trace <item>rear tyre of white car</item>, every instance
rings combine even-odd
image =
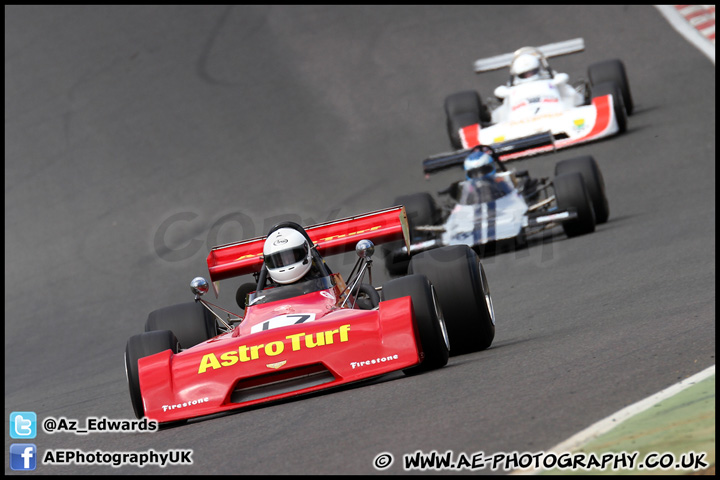
[[[444,105],[446,116],[446,123],[451,147],[457,150],[464,148],[459,134],[459,130],[464,127],[475,124],[488,125],[491,121],[491,117],[487,108],[483,103],[478,93],[473,90],[459,92],[448,96],[445,99]]]
[[[159,309],[150,313],[146,322],[145,331],[168,330],[172,331],[177,338],[182,349],[189,348],[218,335],[217,323],[213,314],[199,302],[189,302]]]
[[[580,157],[564,160],[557,163],[555,169],[555,176],[573,172],[579,172],[583,177],[587,191],[591,199],[596,220],[596,224],[602,224],[608,221],[609,215],[609,206],[605,191],[605,185],[603,176],[595,159],[589,155]]]
[[[442,312],[432,285],[424,275],[411,275],[391,280],[382,286],[382,300],[389,300],[411,296],[414,314],[422,348],[421,364],[404,370],[405,375],[412,375],[439,368],[447,364],[449,356],[449,350],[448,339]]]
[[[627,129],[627,111],[619,86],[613,82],[606,82],[592,86],[592,97],[595,98],[604,96],[610,94],[613,96],[613,108],[618,125],[619,133],[624,133]]]
[[[579,172],[572,172],[557,176],[553,181],[557,206],[561,210],[574,210],[577,214],[577,218],[573,220],[563,222],[562,227],[568,237],[573,237],[594,232],[596,221],[591,199],[587,191],[583,177]]]
[[[430,194],[426,192],[400,196],[395,199],[393,205],[403,205],[406,212],[410,234],[410,242],[414,243],[427,240],[433,238],[433,234],[426,232],[417,232],[414,228],[421,225],[434,225],[438,223],[440,219],[440,212],[434,199]],[[381,248],[385,256],[385,262],[386,270],[392,275],[406,275],[410,255],[392,255],[392,251],[396,251],[405,244],[401,241],[384,244]]]
[[[178,342],[173,332],[166,330],[159,330],[144,333],[130,337],[126,345],[125,356],[125,366],[130,395],[134,411],[137,418],[142,418],[145,414],[139,383],[139,378],[138,359],[145,357],[170,349],[174,353],[178,353]]]
[[[491,345],[495,335],[495,319],[489,287],[483,267],[476,253],[465,244],[438,248],[419,253],[412,258],[408,271],[413,274],[422,274],[428,277],[435,288],[445,320],[451,347],[451,356],[474,352],[486,349]]]
[[[613,82],[619,87],[622,94],[624,104],[628,115],[632,115],[634,108],[634,104],[631,93],[629,83],[624,65],[622,61],[618,59],[613,59],[593,64],[588,67],[588,77],[592,86],[607,82]]]

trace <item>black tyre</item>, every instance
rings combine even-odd
[[[634,104],[625,68],[623,62],[617,58],[593,64],[588,68],[588,77],[592,86],[607,82],[614,82],[620,89],[625,107],[628,115],[632,115],[634,108]]]
[[[483,350],[489,348],[495,336],[495,319],[489,287],[483,267],[477,255],[470,247],[462,245],[438,248],[419,253],[412,258],[409,268],[409,273],[426,275],[434,286],[444,316],[450,342],[452,356]]]
[[[159,309],[150,313],[146,322],[145,331],[169,330],[173,332],[178,340],[182,349],[186,349],[212,338],[218,334],[217,322],[214,316],[199,302],[188,302]]]
[[[377,307],[380,301],[380,296],[373,286],[369,284],[362,283],[356,286],[354,290],[350,293],[355,297],[356,307],[365,310],[370,310]]]
[[[178,342],[173,332],[166,330],[159,330],[144,333],[130,337],[126,345],[125,356],[125,366],[130,395],[134,411],[137,418],[142,418],[144,415],[144,408],[139,384],[138,365],[138,359],[165,351],[169,349],[174,353],[178,353]]]
[[[427,232],[417,232],[414,228],[420,225],[436,225],[440,220],[440,212],[434,199],[430,194],[426,192],[397,197],[393,205],[404,205],[407,217],[411,243],[423,241],[432,238],[432,234]],[[382,246],[382,250],[385,255],[385,262],[386,270],[392,275],[404,275],[407,271],[410,255],[392,255],[392,252],[400,248],[405,244],[401,241],[396,242],[391,242]]]
[[[422,275],[411,275],[391,280],[382,286],[382,300],[389,300],[408,296],[412,298],[413,309],[422,347],[421,364],[404,370],[404,374],[411,375],[442,367],[447,364],[449,356],[449,345],[441,308],[437,301],[433,287],[426,277]]]
[[[236,302],[241,309],[245,311],[246,305],[246,299],[248,294],[251,293],[257,289],[257,282],[249,282],[241,285],[236,292]]]
[[[487,108],[483,103],[479,95],[476,91],[471,90],[456,93],[448,96],[445,100],[444,105],[446,116],[446,123],[451,146],[453,149],[462,149],[463,147],[458,131],[462,128],[469,125],[488,123],[492,120]]]
[[[602,224],[608,221],[609,215],[609,206],[605,191],[605,185],[603,176],[597,163],[592,156],[589,155],[580,157],[564,160],[556,164],[555,171],[555,177],[565,173],[578,172],[582,175],[589,195],[592,202],[593,208],[595,214],[596,224]]]
[[[557,176],[553,181],[557,206],[561,210],[575,210],[578,216],[574,220],[562,222],[562,226],[568,238],[593,232],[595,229],[595,216],[590,197],[586,188],[583,176],[578,172],[572,172]]]
[[[620,133],[624,133],[627,129],[627,112],[622,95],[621,94],[620,89],[616,83],[612,82],[607,82],[599,84],[592,87],[592,97],[595,98],[611,94],[613,95],[613,108],[618,125]]]

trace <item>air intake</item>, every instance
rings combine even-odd
[[[297,391],[335,381],[334,375],[321,364],[316,364],[272,373],[241,380],[237,383],[231,397],[231,403],[240,403],[274,396],[290,392]]]

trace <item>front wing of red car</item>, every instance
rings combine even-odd
[[[146,417],[164,423],[217,413],[318,391],[378,376],[417,365],[422,357],[421,347],[416,327],[410,296],[382,302],[376,310],[341,309],[327,314],[319,321],[273,329],[243,336],[223,334],[175,355],[169,350],[139,359],[139,380]]]

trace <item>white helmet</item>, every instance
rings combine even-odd
[[[521,83],[529,81],[536,80],[540,77],[541,64],[537,56],[530,54],[522,54],[514,59],[510,69],[510,73],[513,77],[514,83]]]
[[[264,260],[270,277],[276,282],[282,284],[292,283],[300,279],[310,270],[312,263],[310,244],[303,234],[293,228],[281,228],[268,235],[263,248]]]

